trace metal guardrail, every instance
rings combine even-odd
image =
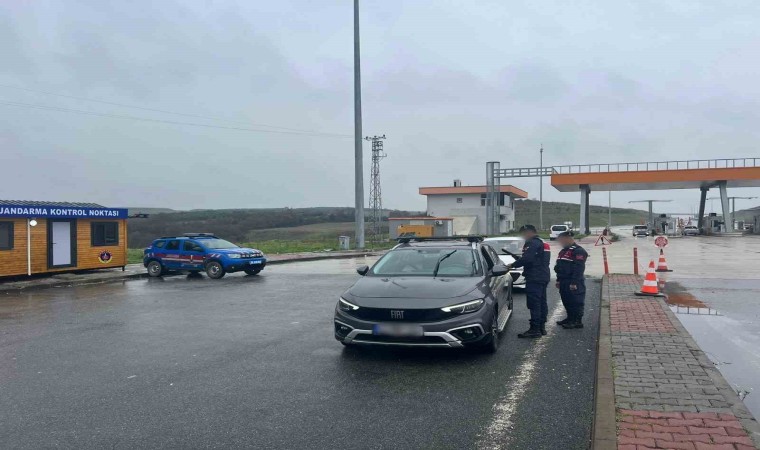
[[[601,164],[589,164],[577,165],[555,166],[551,167],[552,173],[561,174],[585,173],[621,172],[644,171],[679,170],[698,169],[731,168],[760,167],[760,158],[737,158],[731,159],[691,160],[660,161],[658,162],[636,162]],[[502,173],[508,171],[509,169],[502,169]],[[531,170],[529,169],[511,169],[512,170]]]
[[[515,168],[499,169],[495,170],[495,176],[498,178],[508,178],[529,177],[550,176],[556,172],[553,167],[548,166],[546,167]]]

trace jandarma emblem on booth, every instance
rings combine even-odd
[[[99,255],[99,261],[102,263],[109,263],[112,259],[112,254],[108,251],[102,251]]]

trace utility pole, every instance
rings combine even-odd
[[[653,210],[652,203],[657,202],[670,202],[673,200],[639,200],[635,201],[629,201],[629,203],[648,203],[649,219],[649,224],[650,230],[654,230],[654,225]]]
[[[359,0],[354,0],[354,101],[355,123],[355,134],[354,138],[355,144],[355,247],[362,250],[365,246],[364,213],[363,155],[362,136],[361,86],[360,65],[360,44],[359,21]]]
[[[375,245],[381,241],[382,229],[382,219],[383,215],[382,198],[380,180],[380,160],[387,156],[383,150],[383,140],[387,138],[383,135],[381,136],[365,137],[364,139],[372,142],[372,156],[369,207],[371,211],[370,222],[370,228],[371,240]]]
[[[543,151],[543,147],[541,143],[540,152],[540,169],[539,174],[540,182],[539,191],[540,195],[539,204],[539,230],[544,230],[543,217]]]

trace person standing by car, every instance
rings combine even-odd
[[[567,313],[567,317],[556,323],[566,329],[583,328],[582,319],[584,312],[585,296],[586,290],[584,276],[586,262],[588,258],[588,253],[574,241],[572,232],[563,232],[557,238],[563,248],[559,253],[554,270],[557,276],[556,286],[559,290],[561,299]]]
[[[521,257],[507,267],[507,269],[524,267],[523,275],[526,280],[525,291],[527,299],[527,306],[530,311],[530,329],[517,335],[520,338],[538,338],[546,334],[545,327],[548,313],[547,296],[547,287],[550,280],[550,272],[549,268],[551,254],[549,245],[539,238],[536,228],[532,225],[523,225],[519,231],[525,241]]]

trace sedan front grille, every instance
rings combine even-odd
[[[438,308],[434,309],[406,309],[398,308],[394,309],[388,308],[375,308],[361,307],[357,310],[350,312],[351,315],[359,319],[368,321],[379,322],[393,321],[394,322],[432,322],[444,320],[452,316],[452,313],[447,313]]]

